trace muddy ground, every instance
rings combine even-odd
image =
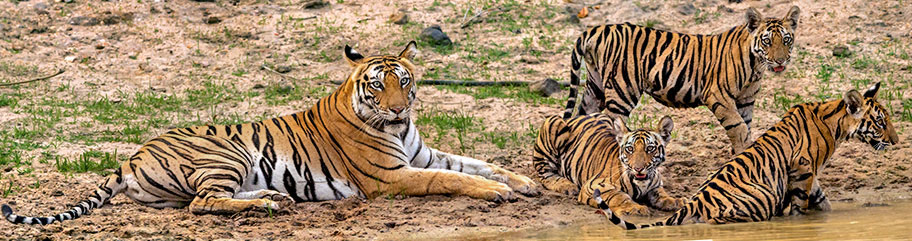
[[[748,1],[737,3],[715,0],[689,1],[351,1],[107,1],[14,1],[0,1],[0,82],[9,83],[44,76],[63,68],[65,73],[46,80],[0,88],[0,151],[2,202],[11,204],[19,214],[43,215],[59,212],[84,197],[110,168],[67,168],[68,161],[121,160],[138,148],[142,142],[173,127],[215,123],[239,123],[302,111],[335,88],[330,82],[347,77],[349,69],[340,53],[346,43],[367,54],[395,54],[426,27],[437,23],[452,40],[453,46],[437,46],[421,40],[417,66],[421,78],[493,81],[556,79],[567,81],[570,44],[584,27],[607,23],[629,22],[691,33],[711,33],[743,23],[745,8],[755,7],[767,16],[782,16],[793,3],[802,10],[792,62],[784,74],[764,76],[753,125],[753,138],[777,121],[789,105],[838,97],[848,89],[879,81],[885,84],[880,97],[891,109],[902,143],[883,153],[855,141],[841,145],[820,178],[832,200],[864,204],[910,198],[912,191],[909,141],[912,125],[910,38],[912,5],[898,1]],[[500,204],[460,197],[393,197],[302,203],[275,215],[247,213],[232,216],[192,215],[185,209],[157,209],[140,206],[121,196],[84,218],[45,226],[15,226],[0,221],[1,236],[16,239],[380,239],[465,237],[480,233],[534,230],[598,218],[588,207],[575,204],[575,199],[546,191],[539,197],[521,197],[517,202]],[[522,88],[477,88],[421,86],[416,117],[428,143],[443,150],[488,160],[528,176],[534,175],[530,158],[535,129],[546,116],[560,112],[568,91],[564,90],[548,98],[537,97]],[[728,157],[729,144],[722,128],[705,108],[674,110],[646,100],[633,117],[633,126],[650,125],[663,115],[672,115],[676,128],[664,168],[667,188],[676,196],[686,196]],[[407,25],[392,24],[389,16],[401,10],[409,16]],[[585,6],[589,15],[579,20],[574,16]]]

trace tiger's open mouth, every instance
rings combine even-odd
[[[783,65],[778,65],[780,66],[772,67],[771,69],[773,72],[780,73],[784,71],[786,67]]]
[[[646,175],[648,174],[642,173],[638,173],[634,175],[634,178],[637,180],[646,180],[648,176]]]

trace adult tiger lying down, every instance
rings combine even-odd
[[[872,146],[875,150],[883,150],[890,145],[896,145],[899,140],[888,113],[875,97],[880,86],[878,82],[861,96],[855,89],[847,92],[841,100],[800,104],[792,107],[782,119],[754,142],[750,147],[727,163],[708,179],[681,209],[665,220],[651,224],[634,224],[625,221],[614,213],[599,195],[598,189],[593,196],[601,210],[609,221],[625,229],[636,229],[654,226],[680,225],[690,221],[717,224],[768,220],[775,216],[781,216],[788,207],[790,214],[802,214],[810,210],[830,211],[830,204],[819,184],[817,176],[839,144],[853,137]]]
[[[423,143],[410,117],[411,107],[415,99],[414,67],[410,61],[416,52],[414,40],[397,56],[377,56],[365,57],[346,45],[344,55],[354,69],[347,80],[331,95],[323,98],[307,111],[253,123],[219,126],[203,126],[175,129],[147,142],[85,200],[66,212],[51,217],[29,217],[14,215],[10,206],[2,205],[2,213],[10,222],[43,225],[76,218],[94,208],[100,207],[114,196],[123,192],[137,203],[157,208],[189,206],[191,212],[197,214],[219,213],[228,214],[249,210],[279,209],[278,201],[291,199],[296,202],[340,199],[353,196],[371,198],[386,194],[423,195],[452,194],[493,201],[514,200],[513,190],[528,195],[537,195],[536,185],[531,179],[479,160],[445,153],[429,147]]]

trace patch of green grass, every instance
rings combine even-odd
[[[107,175],[111,173],[110,169],[115,169],[120,167],[120,162],[119,162],[116,149],[113,153],[91,150],[83,153],[73,160],[70,160],[66,158],[61,159],[59,158],[56,159],[55,166],[59,172],[66,173],[80,173],[91,172],[102,175]]]
[[[851,63],[851,67],[857,70],[863,70],[875,65],[876,61],[867,56],[862,56],[861,58],[857,58]]]
[[[912,99],[904,99],[902,102],[902,111],[899,117],[899,120],[908,122],[912,122]]]
[[[785,93],[784,88],[779,88],[774,92],[773,97],[773,105],[774,109],[782,110],[787,111],[793,106],[797,104],[804,103],[805,101],[803,97],[799,94],[791,94]]]
[[[6,94],[0,94],[0,107],[15,107],[18,103],[18,98],[13,97]]]
[[[455,113],[435,111],[425,111],[419,115],[415,122],[416,125],[420,125],[431,126],[435,128],[437,135],[433,142],[439,142],[452,131],[455,135],[458,142],[458,148],[463,153],[470,149],[474,149],[471,138],[469,138],[469,133],[477,132],[482,130],[482,120],[471,115]]]
[[[566,100],[562,98],[544,97],[529,90],[528,87],[520,86],[486,86],[470,87],[458,85],[449,85],[447,86],[438,86],[438,89],[444,89],[452,92],[470,95],[477,99],[498,98],[511,99],[527,103],[539,105],[562,105]]]

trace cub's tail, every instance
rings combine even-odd
[[[54,216],[42,217],[36,217],[22,216],[14,214],[12,208],[4,203],[2,206],[2,213],[6,220],[15,224],[36,224],[45,225],[60,221],[70,220],[75,219],[87,213],[92,209],[100,207],[114,196],[122,192],[125,186],[119,169],[113,174],[107,176],[105,181],[85,200],[80,202],[74,207],[67,211]]]
[[[577,38],[575,46],[572,51],[571,56],[571,66],[570,77],[569,96],[566,108],[564,112],[563,118],[568,119],[573,116],[573,112],[576,107],[577,103],[578,95],[578,88],[580,84],[579,71],[581,67],[582,63],[583,52],[584,46],[584,39],[585,33]]]

